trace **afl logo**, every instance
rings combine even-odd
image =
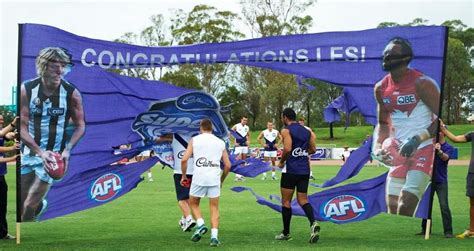
[[[355,196],[351,195],[342,195],[331,198],[323,207],[323,210],[321,210],[322,217],[330,221],[335,222],[344,222],[351,221],[363,215],[366,211],[366,206],[364,202],[359,198]]]
[[[186,150],[183,150],[179,152],[177,156],[179,159],[182,159],[184,155],[185,151]]]
[[[116,196],[120,192],[122,188],[122,178],[118,175],[114,173],[108,173],[95,180],[92,184],[90,190],[90,198],[96,201],[100,202],[104,202],[110,200]]]

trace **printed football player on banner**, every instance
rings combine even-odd
[[[71,150],[84,134],[85,125],[81,94],[75,86],[63,78],[69,72],[72,66],[71,56],[66,49],[55,47],[48,47],[41,50],[36,59],[36,70],[38,77],[24,82],[21,86],[21,100],[20,104],[21,114],[21,137],[22,141],[21,178],[21,215],[22,221],[34,221],[47,209],[47,202],[44,198],[53,183],[63,178],[67,170]]]
[[[375,96],[377,103],[378,123],[374,133],[374,141],[372,152],[374,158],[390,168],[386,183],[386,198],[388,213],[409,216],[413,216],[424,193],[430,183],[434,153],[434,148],[433,144],[438,122],[437,118],[440,98],[440,89],[436,81],[417,70],[410,68],[409,64],[414,55],[410,42],[397,36],[389,41],[383,52],[383,70],[389,73],[375,85]]]

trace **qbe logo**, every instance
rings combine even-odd
[[[342,195],[331,198],[323,207],[323,210],[320,211],[323,217],[330,221],[337,222],[344,222],[354,220],[362,215],[366,212],[365,203],[359,198],[355,196],[351,195]]]
[[[104,175],[97,179],[93,182],[89,192],[90,198],[96,201],[101,202],[107,201],[113,198],[121,191],[122,187],[122,178],[118,175],[114,173],[109,173]]]

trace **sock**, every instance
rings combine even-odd
[[[204,222],[203,218],[198,218],[196,222],[198,227],[200,227],[200,226],[204,225]]]
[[[189,215],[186,217],[186,221],[189,221],[193,219],[192,216],[193,215]]]
[[[314,172],[310,171],[310,177],[313,177],[313,173]]]
[[[470,197],[470,231],[473,232],[474,232],[474,197]]]
[[[276,174],[275,171],[272,171],[272,177],[275,177]]]
[[[290,225],[292,214],[292,210],[290,206],[290,208],[284,207],[282,207],[282,211],[283,225],[284,228],[282,233],[285,235],[288,235],[290,231]]]
[[[148,176],[149,179],[152,178],[152,173],[150,172],[149,171]]]
[[[313,209],[310,203],[306,203],[306,204],[302,206],[302,208],[304,211],[310,223],[310,226],[314,223],[315,219],[314,221],[314,216]]]
[[[263,173],[263,177],[265,177],[266,179],[267,174],[265,173]]]
[[[216,238],[217,240],[218,234],[218,229],[216,228],[212,228],[211,231],[211,238]]]

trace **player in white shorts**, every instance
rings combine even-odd
[[[250,133],[248,125],[247,127],[248,118],[244,116],[241,118],[241,122],[237,124],[232,127],[232,130],[235,131],[238,135],[235,139],[234,149],[234,153],[237,157],[237,159],[240,159],[245,160],[249,151],[250,139]],[[235,180],[238,181],[243,181],[244,179],[242,175],[236,174],[235,176]]]
[[[190,190],[190,203],[193,214],[196,218],[197,228],[192,236],[192,241],[196,242],[200,240],[203,234],[207,233],[208,229],[203,220],[201,210],[199,206],[201,198],[207,196],[210,202],[211,228],[211,237],[210,246],[218,246],[220,243],[218,239],[219,211],[218,206],[220,193],[220,189],[224,181],[230,170],[230,162],[224,142],[220,139],[212,134],[212,122],[208,119],[203,119],[200,124],[200,128],[201,134],[192,138],[189,142],[188,146],[181,161],[182,173],[181,184],[187,184],[187,178],[186,174],[188,167],[188,161],[192,155],[194,168],[193,179]],[[220,167],[222,159],[224,164],[224,168],[222,173]]]
[[[277,149],[281,142],[282,138],[278,130],[273,130],[273,122],[267,122],[267,129],[262,131],[257,138],[259,142],[264,148],[264,161],[267,162],[271,160],[272,166],[272,180],[276,180],[275,168],[276,164],[275,164],[277,156]],[[266,180],[266,173],[263,173],[262,180]],[[262,142],[264,138],[265,142]]]

